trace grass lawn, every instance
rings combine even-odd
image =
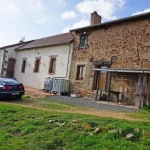
[[[134,113],[127,115],[135,118],[140,118],[144,119],[142,118],[149,120],[150,122],[150,106],[144,106],[144,107],[137,112],[138,113]]]
[[[27,150],[25,149],[32,150],[150,150],[150,122],[137,122],[121,120],[109,118],[99,117],[87,115],[83,115],[67,113],[60,113],[52,111],[41,110],[32,108],[28,108],[19,106],[15,106],[12,104],[8,104],[0,103],[0,150]],[[132,137],[128,139],[125,137],[130,133],[132,133]],[[58,106],[52,106],[61,108],[61,104]],[[67,107],[73,107],[72,105]],[[62,108],[64,107],[62,103]]]

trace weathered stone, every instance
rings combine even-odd
[[[94,132],[97,133],[101,132],[100,131],[100,128],[95,128]]]
[[[144,43],[144,46],[150,46],[150,39],[146,39]]]
[[[109,130],[108,133],[118,133],[118,129],[114,129],[116,130]]]
[[[141,130],[139,128],[135,128],[134,131],[140,133]]]
[[[150,34],[150,28],[146,29],[145,28],[146,33]]]
[[[134,65],[134,68],[138,68],[138,65]]]
[[[61,124],[61,126],[65,126],[67,124],[65,122]]]
[[[131,139],[134,137],[133,133],[129,133],[126,135],[126,139],[130,140]]]
[[[150,47],[148,47],[147,52],[148,53],[150,53]]]
[[[121,136],[123,132],[122,129],[119,129],[119,133]]]
[[[123,69],[121,68],[136,69],[150,69],[147,62],[145,66],[145,62],[150,59],[150,48],[146,45],[150,45],[149,34],[150,25],[148,21],[143,18],[135,22],[131,21],[123,22],[118,25],[108,26],[107,30],[102,27],[98,29],[93,29],[91,33],[87,27],[86,32],[89,31],[88,40],[89,47],[85,49],[87,51],[78,50],[78,46],[80,42],[80,35],[84,33],[81,29],[77,31],[74,36],[76,42],[74,46],[76,48],[73,53],[71,70],[70,71],[71,88],[72,92],[79,91],[81,96],[85,96],[93,92],[92,88],[93,84],[94,76],[94,72],[90,70],[94,68],[93,62],[99,61],[103,58],[106,61],[110,61],[112,56],[117,56],[117,60],[111,64],[111,68],[118,68]],[[135,90],[138,79],[139,78],[131,76],[133,77],[128,77],[128,95],[127,93],[128,98],[125,102],[128,104],[134,104],[135,95],[133,94]],[[85,70],[84,74],[85,76],[82,82],[76,80],[76,67],[77,62],[80,62],[85,63]],[[112,87],[111,85],[112,90],[118,91],[121,84],[121,80],[117,80],[116,77]],[[111,98],[112,102],[116,100],[116,96],[112,96]],[[95,59],[91,62],[90,62],[91,57]],[[124,79],[123,82],[124,84]],[[124,86],[123,89],[124,91]]]
[[[54,120],[49,120],[48,123],[54,123]]]
[[[88,132],[88,134],[92,136],[94,134],[92,132]]]
[[[72,123],[79,123],[79,120],[73,120]]]
[[[150,53],[144,53],[141,55],[142,59],[150,59]]]

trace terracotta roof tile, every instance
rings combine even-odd
[[[73,39],[72,35],[69,33],[63,33],[65,34],[61,34],[48,37],[39,39],[36,40],[18,49],[15,50],[25,49],[29,49],[32,48],[41,47],[60,44],[70,43]]]

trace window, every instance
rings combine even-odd
[[[77,69],[76,80],[83,80],[84,76],[84,73],[85,65],[77,65]]]
[[[24,73],[25,71],[26,63],[26,59],[23,59],[22,61],[22,65],[21,72]]]
[[[50,61],[49,72],[49,73],[54,74],[56,73],[56,57],[51,57]]]
[[[33,72],[39,72],[40,62],[40,58],[36,58],[35,62],[35,66],[33,70]]]
[[[88,47],[88,36],[85,32],[84,34],[80,35],[80,41],[79,48],[84,48]]]

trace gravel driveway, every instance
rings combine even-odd
[[[75,98],[67,96],[49,96],[48,98],[52,100],[54,100],[67,103],[68,104],[70,104],[78,106],[89,107],[101,110],[116,111],[132,112],[134,112],[138,111],[138,108],[133,106],[126,106],[120,105],[116,103],[111,103],[99,101],[92,101],[87,99],[81,98]]]

